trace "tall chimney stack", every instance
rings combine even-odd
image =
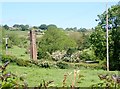
[[[35,61],[37,60],[37,52],[36,41],[36,37],[35,30],[30,30],[30,54],[31,58]]]

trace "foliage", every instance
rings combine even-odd
[[[57,26],[53,24],[49,24],[48,26],[47,24],[47,29],[51,29],[49,28],[53,29],[51,28],[57,28]]]
[[[67,28],[64,30],[69,31],[77,31],[78,30],[77,27],[73,27],[75,28]]]
[[[12,32],[8,31],[10,32],[4,31],[4,29],[2,29],[2,37],[5,38],[7,37],[8,39],[8,48],[11,48],[15,45],[21,47],[25,47],[26,49],[27,42],[27,38],[25,36],[21,36],[15,33],[15,31],[10,31]],[[5,48],[5,39],[2,39],[3,51]]]
[[[28,60],[23,59],[15,57],[15,56],[8,55],[4,55],[3,53],[1,61],[4,63],[8,61],[12,62],[10,63],[15,63],[20,66],[30,66],[30,61]]]
[[[9,62],[7,62],[2,66],[0,66],[0,70],[2,71],[0,75],[0,77],[2,81],[0,88],[2,89],[6,89],[10,88],[8,89],[12,88],[10,89],[22,88],[26,88],[27,86],[27,84],[22,77],[18,77],[18,76],[10,72],[10,73],[6,71],[6,67],[8,66]]]
[[[65,69],[68,68],[68,64],[64,62],[59,61],[55,64],[61,69]]]
[[[80,68],[81,70],[84,69],[93,69],[98,70],[103,69],[103,66],[97,63],[88,64],[83,62],[79,63],[76,63],[74,64],[74,68]]]
[[[54,26],[50,26],[52,27],[48,27],[48,29],[44,35],[43,36],[38,45],[39,48],[43,53],[50,52],[48,53],[52,54],[52,52],[54,52],[58,50],[67,50],[67,49],[75,47],[76,45],[75,41],[71,39],[66,35],[64,31],[60,30]],[[39,50],[38,54],[42,53],[40,51]]]
[[[41,24],[39,27],[40,29],[45,30],[47,29],[47,25],[45,24]]]
[[[1,61],[4,63],[8,62],[6,61],[15,62],[16,58],[17,59],[15,56],[7,55],[2,55],[2,57]]]
[[[3,27],[4,29],[9,30],[9,26],[8,25],[4,25]]]
[[[100,60],[104,60],[104,58],[106,55],[106,40],[105,33],[99,26],[97,27],[96,28],[95,32],[93,32],[90,39],[91,41],[92,46],[95,52],[95,54]]]
[[[31,61],[22,59],[19,59],[15,60],[16,64],[20,66],[30,66],[30,62]]]
[[[41,60],[39,61],[33,61],[31,62],[39,67],[44,68],[50,68],[51,67],[51,63],[49,61],[45,61]]]
[[[89,48],[91,46],[89,38],[90,38],[90,34],[91,34],[89,31],[88,33],[84,34],[86,33],[82,33],[82,39],[83,39],[82,43],[78,45],[78,48],[79,50],[83,50]]]
[[[33,67],[22,67],[15,65],[10,64],[8,70],[9,71],[13,72],[11,73],[16,73],[18,76],[25,75],[25,80],[28,81],[28,83],[27,81],[29,87],[31,87],[38,86],[41,82],[43,85],[43,80],[45,80],[47,84],[47,82],[52,80],[55,82],[51,84],[50,83],[49,87],[52,86],[62,87],[63,83],[62,85],[62,81],[64,77],[64,75],[68,73],[68,74],[72,74],[67,78],[66,83],[66,87],[70,87],[70,86],[72,82],[71,81],[73,80],[74,72],[73,74],[74,69],[71,68],[71,66],[67,69],[51,68],[43,68],[35,66]],[[105,74],[108,72],[103,70],[102,70],[98,68],[98,70],[97,67],[100,67],[99,65],[97,66],[97,64],[93,64],[95,65],[91,64],[86,64],[86,66],[88,65],[88,67],[86,68],[84,68],[81,66],[76,69],[80,69],[80,73],[78,74],[85,76],[79,79],[78,80],[78,76],[76,82],[76,87],[90,87],[90,85],[95,84],[100,82],[100,81],[97,75],[100,74]],[[114,73],[118,74],[118,71],[110,71],[107,73]],[[90,66],[93,66],[96,65],[96,68],[96,69],[95,69]],[[85,65],[85,64],[78,63],[78,65],[81,64],[81,65]],[[44,87],[44,85],[41,86]]]
[[[119,89],[120,85],[120,76],[119,76],[115,74],[109,75],[111,74],[106,74],[102,75],[104,74],[99,74],[98,76],[100,79],[102,81],[96,84],[91,85],[91,86],[93,89],[97,87],[98,88],[102,88],[102,87],[107,88],[110,89],[108,88],[113,88],[114,86],[115,89]]]
[[[78,32],[86,32],[88,30],[85,28],[82,28],[78,29]]]
[[[109,26],[109,51],[110,65],[110,69],[113,70],[120,70],[120,66],[119,68],[120,62],[120,34],[119,36],[120,32],[120,5],[116,4],[118,5],[112,6],[112,7],[108,9],[108,16],[109,20],[108,18]],[[105,31],[106,23],[106,12],[102,13],[104,14],[98,15],[99,20],[98,18],[98,22],[99,21],[98,25],[95,29],[95,32],[92,33],[91,37],[90,41],[91,39],[91,43],[93,46],[93,48],[97,57],[101,60],[105,60],[106,58],[106,35]]]
[[[24,31],[29,30],[29,25],[25,25],[21,24],[22,25],[16,24],[14,24],[13,27],[18,30]]]
[[[80,60],[86,61],[90,61],[91,59],[91,61],[96,60],[96,57],[94,51],[90,48],[88,49],[84,49],[86,50],[81,51],[80,56]]]
[[[72,39],[77,43],[77,49],[82,50],[90,47],[90,45],[89,38],[91,33],[89,31],[83,32],[74,32],[68,31],[68,36]]]
[[[64,51],[56,51],[51,54],[52,60],[57,61],[63,60],[61,59],[65,56],[63,55],[66,55],[66,51],[62,50]]]

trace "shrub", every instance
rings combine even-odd
[[[19,77],[13,73],[9,72],[6,71],[6,68],[9,64],[9,62],[4,63],[6,64],[0,65],[0,69],[2,72],[0,74],[0,79],[2,80],[0,85],[0,89],[19,89],[17,88],[26,89],[27,88],[27,84],[22,77],[22,80],[21,77]]]
[[[21,59],[17,59],[16,62],[17,65],[22,66],[30,66],[30,61],[28,60]]]
[[[50,68],[50,63],[46,61],[42,62],[38,62],[37,66],[44,68]]]
[[[67,63],[59,61],[59,62],[56,63],[57,66],[61,69],[67,69],[69,67]]]
[[[4,63],[8,61],[13,62],[15,62],[17,58],[15,56],[7,55],[2,55],[2,57],[1,61]]]
[[[3,63],[7,62],[8,61],[14,63],[15,63],[20,66],[30,66],[30,62],[31,61],[22,59],[18,58],[14,57],[16,56],[6,55],[2,55],[2,59],[1,59]]]
[[[65,57],[64,56],[63,61],[73,63],[79,63],[80,61],[80,59],[76,58],[72,57],[74,58],[70,57]]]
[[[75,64],[75,67],[83,68],[87,69],[85,68],[90,69],[102,69],[102,65],[101,67],[100,64],[95,64],[97,63],[93,64],[89,64],[83,63],[77,63],[79,64]]]
[[[90,60],[96,60],[96,57],[93,50],[90,48],[88,49],[83,50],[80,54],[80,59],[85,61]]]
[[[31,61],[32,64],[34,64],[39,67],[46,68],[50,68],[51,66],[50,62],[41,60],[37,60],[39,61]]]

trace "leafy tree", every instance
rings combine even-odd
[[[78,29],[78,32],[86,32],[88,30],[85,28],[82,28]]]
[[[33,27],[34,29],[38,29],[40,27],[34,26]]]
[[[104,60],[106,56],[106,35],[102,28],[99,26],[98,26],[94,29],[96,30],[92,33],[90,41],[92,45],[95,52],[95,54],[100,60]]]
[[[51,54],[51,53],[56,51],[59,50],[67,50],[67,49],[76,47],[76,42],[68,37],[63,30],[59,30],[57,27],[53,26],[49,26],[48,29],[40,41],[38,45],[39,46],[39,50],[42,51],[43,54],[44,54],[48,52]],[[40,59],[40,55],[43,55],[39,53],[41,53],[42,52],[38,52],[38,55]]]
[[[40,29],[45,30],[47,29],[47,25],[45,24],[41,24],[39,27]]]
[[[13,27],[19,28],[21,26],[18,24],[14,24]]]
[[[70,38],[74,40],[77,44],[78,48],[80,47],[78,46],[81,46],[83,42],[84,39],[83,38],[82,33],[76,32],[75,32],[68,31],[68,34]]]
[[[2,26],[7,30],[9,30],[9,26],[7,25]]]
[[[113,70],[120,70],[120,66],[119,68],[120,62],[120,5],[118,4],[114,6],[112,6],[112,7],[108,9],[108,14],[109,20],[108,18],[109,26],[109,48],[110,64],[110,69]],[[97,57],[98,55],[98,58],[102,60],[102,59],[106,59],[106,31],[105,33],[106,29],[105,31],[106,23],[106,12],[102,13],[104,14],[98,15],[99,20],[98,18],[98,22],[99,21],[98,25],[95,30],[91,36],[91,42],[93,46],[94,50],[96,54]]]
[[[28,30],[29,29],[29,25],[25,25],[21,24],[20,27],[22,31]]]
[[[57,26],[53,24],[49,24],[47,27],[47,29],[52,28],[57,28]]]
[[[68,30],[68,34],[70,38],[74,40],[77,44],[77,49],[82,50],[90,47],[90,45],[89,38],[90,34],[91,33],[87,34],[84,32],[78,32],[74,31],[76,32],[70,32],[72,31],[69,32]]]

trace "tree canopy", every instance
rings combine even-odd
[[[112,7],[108,9],[108,16],[109,20],[108,18],[109,26],[109,51],[110,65],[110,69],[113,70],[120,70],[120,66],[119,68],[120,62],[120,5],[118,4],[114,6],[112,6]],[[106,26],[106,10],[103,14],[99,15],[98,16],[99,19],[96,21],[99,21],[98,25],[95,29],[95,30],[92,34],[90,39],[91,41],[92,46],[93,44],[93,48],[97,57],[102,60],[105,60],[106,58],[106,28],[105,30]]]
[[[50,26],[49,28],[48,26],[48,29],[40,41],[38,45],[39,46],[39,50],[43,52],[44,53],[45,52],[49,52],[50,53],[54,52],[58,50],[67,50],[67,49],[76,47],[76,42],[68,37],[63,30],[61,30],[58,28],[54,26]],[[40,53],[42,52],[38,52],[38,56]]]

